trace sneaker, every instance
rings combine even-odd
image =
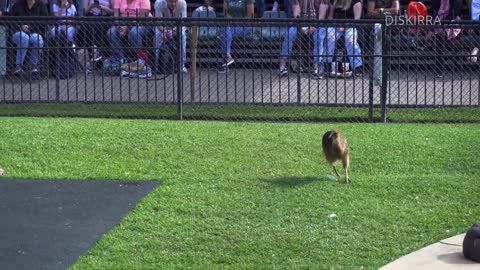
[[[279,76],[281,77],[287,75],[288,75],[288,70],[285,66],[281,66],[279,70]]]
[[[353,75],[357,77],[359,77],[363,76],[363,70],[361,66],[357,67],[353,70]]]
[[[130,76],[130,72],[123,70],[121,70],[120,75],[122,77],[129,77]]]
[[[32,67],[31,74],[34,75],[38,75],[39,71],[38,68],[34,67],[33,69]]]
[[[476,63],[478,59],[478,54],[479,50],[478,48],[474,48],[471,53],[471,59],[470,57],[471,62]]]
[[[232,58],[234,57],[229,56],[228,55],[225,59],[223,66],[229,66],[235,62],[236,61]]]
[[[319,71],[319,69],[315,69],[312,74],[315,79],[320,80],[324,78],[324,71]]]
[[[182,68],[182,72],[184,73],[188,73],[188,71],[186,67],[184,65]]]
[[[219,73],[223,73],[221,74],[226,73],[227,69],[228,71],[228,66],[223,65],[219,67],[218,72]]]
[[[16,75],[20,75],[24,73],[22,66],[17,66],[13,74]]]

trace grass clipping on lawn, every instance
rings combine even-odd
[[[147,197],[117,226],[75,264],[72,269],[320,269],[376,269],[401,256],[442,239],[464,232],[480,217],[478,176],[480,172],[480,125],[470,124],[295,124],[83,119],[18,118],[1,118],[0,165],[7,171],[7,177],[43,179],[91,179],[162,180],[162,185]],[[332,128],[338,128],[347,139],[352,153],[350,173],[352,185],[331,181],[326,177],[332,173],[321,153],[321,135]]]

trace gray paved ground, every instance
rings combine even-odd
[[[250,103],[293,103],[297,102],[315,104],[368,104],[369,86],[368,77],[344,79],[332,78],[317,80],[306,74],[290,73],[287,77],[279,78],[276,69],[231,69],[225,74],[218,74],[215,69],[198,69],[195,81],[194,102],[212,103],[223,102]],[[48,101],[54,101],[58,96],[59,101],[118,102],[175,102],[177,98],[178,81],[176,74],[168,76],[156,75],[157,80],[122,78],[118,76],[103,77],[98,74],[86,74],[79,73],[74,78],[57,82],[53,79],[33,79],[28,77],[23,81],[17,78],[0,80],[0,101]],[[476,106],[480,105],[480,73],[476,71],[468,71],[446,73],[444,78],[438,80],[433,74],[423,73],[409,73],[392,71],[388,84],[388,92],[387,101],[392,104],[401,105],[461,105]],[[183,96],[185,102],[191,102],[192,85],[190,74],[182,74]],[[380,86],[373,86],[373,103],[380,104]]]
[[[0,269],[13,269],[17,270],[28,269],[66,269],[95,244],[102,235],[106,233],[116,224],[145,196],[153,189],[158,186],[159,182],[140,181],[135,182],[117,181],[81,181],[71,180],[67,181],[57,180],[26,180],[0,179]]]

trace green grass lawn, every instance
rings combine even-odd
[[[476,221],[480,221],[480,160],[480,124],[361,124],[242,123],[136,120],[16,118],[0,117],[0,166],[7,170],[6,177],[44,179],[95,179],[162,180],[162,185],[144,199],[136,208],[74,265],[73,269],[360,269],[376,269],[403,255],[440,240],[464,232]],[[331,172],[320,153],[321,134],[332,128],[340,129],[348,140],[352,152],[351,185],[326,179]]]

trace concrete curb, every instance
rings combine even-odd
[[[380,268],[380,270],[403,270],[407,269],[424,270],[480,270],[480,263],[475,262],[467,259],[463,256],[463,241],[466,234],[461,234],[456,236],[443,240],[402,257]]]

